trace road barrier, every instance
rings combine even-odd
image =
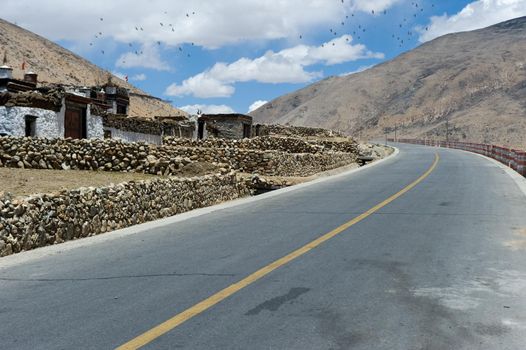
[[[464,142],[451,141],[449,142],[444,141],[413,139],[397,139],[396,142],[421,145],[439,147],[458,149],[477,153],[494,159],[506,165],[526,177],[526,151],[518,150],[495,145]],[[387,139],[391,142],[394,142],[394,139]]]

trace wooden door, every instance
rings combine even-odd
[[[71,138],[78,139],[82,138],[82,114],[80,110],[66,109],[65,116],[65,132],[64,137],[66,138],[70,137]]]

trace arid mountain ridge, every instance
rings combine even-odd
[[[40,36],[4,20],[0,19],[0,60],[6,54],[9,65],[14,69],[13,73],[14,77],[19,79],[23,78],[22,63],[26,63],[26,71],[31,70],[38,74],[39,82],[69,85],[92,86],[103,84],[108,81],[109,72],[66,49]],[[186,115],[186,113],[159,99],[153,97],[129,83],[112,75],[112,82],[129,90],[131,94],[130,99],[130,116],[149,118],[156,116],[169,116]]]
[[[445,139],[447,129],[451,140],[493,143],[526,149],[526,17],[521,17],[479,30],[450,34],[437,38],[395,58],[362,72],[342,77],[333,77],[320,81],[300,90],[278,98],[252,112],[257,122],[274,123],[321,127],[336,129],[366,139],[382,139],[387,135],[393,138],[395,127],[399,137]]]

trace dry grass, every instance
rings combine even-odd
[[[93,186],[97,187],[135,180],[146,180],[156,178],[156,176],[139,173],[99,172],[94,171],[62,170],[25,169],[11,168],[0,168],[0,177],[1,179],[0,192],[8,192],[16,196],[24,196],[39,193],[49,193],[59,191],[65,189],[72,189]]]
[[[67,189],[74,189],[82,187],[98,187],[130,181],[150,180],[161,176],[139,173],[112,172],[98,171],[70,170],[54,170],[32,169],[6,168],[0,167],[0,177],[1,179],[0,192],[8,192],[16,196],[25,196],[40,193],[49,193]],[[216,173],[220,170],[215,166],[209,163],[203,162],[197,162],[188,164],[179,170],[174,176],[181,177],[192,177]]]

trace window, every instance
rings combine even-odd
[[[112,138],[112,134],[111,130],[104,130],[104,138],[106,139],[110,139]]]
[[[25,136],[28,137],[35,137],[36,135],[36,123],[37,117],[29,115],[26,115],[25,118]]]
[[[123,114],[123,115],[127,114],[126,112],[127,106],[122,104],[117,104],[117,114]]]

